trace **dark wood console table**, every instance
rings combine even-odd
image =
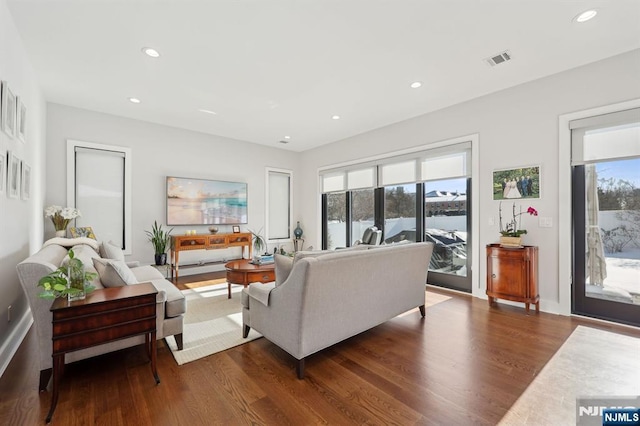
[[[60,380],[64,367],[66,353],[137,335],[145,335],[145,344],[151,363],[152,372],[157,384],[160,382],[156,366],[156,300],[157,290],[150,282],[134,285],[96,290],[88,294],[84,300],[69,302],[64,298],[56,299],[51,306],[53,333],[53,389],[51,406],[45,422],[50,422],[57,404]]]

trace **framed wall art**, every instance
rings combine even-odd
[[[1,89],[0,99],[1,97],[1,116],[0,118],[2,130],[11,137],[15,137],[16,133],[16,98],[9,88],[7,81],[2,81],[0,91]]]
[[[492,186],[493,200],[535,199],[541,198],[541,177],[540,166],[529,166],[510,169],[495,170],[493,173]]]
[[[31,178],[31,167],[27,163],[23,161],[21,169],[22,172],[21,177],[21,198],[24,200],[30,200]]]
[[[7,153],[4,151],[0,153],[0,194],[4,194],[6,190],[7,167]]]
[[[16,127],[17,136],[22,142],[26,142],[26,128],[27,110],[23,102],[21,97],[17,97],[16,104],[16,120],[17,118]]]
[[[18,198],[20,185],[20,161],[16,155],[9,151],[8,156],[8,179],[7,186],[8,196],[11,198]]]

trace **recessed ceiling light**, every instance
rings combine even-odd
[[[411,83],[410,87],[416,89],[414,88],[418,88],[422,86],[422,82],[418,81],[414,81],[416,82]]]
[[[160,53],[156,50],[152,48],[148,47],[143,47],[142,50],[142,52],[146,54],[148,56],[154,58],[158,58],[160,55]]]
[[[588,21],[595,17],[598,13],[597,10],[588,10],[581,13],[574,18],[575,21],[579,23],[583,23]]]
[[[132,103],[137,104],[141,103],[140,99],[132,97],[128,100]]]
[[[331,118],[334,120],[339,120],[341,117],[338,115],[333,115]]]
[[[209,114],[216,115],[217,115],[217,113],[213,111],[205,109],[199,109],[198,111]]]
[[[288,140],[292,138],[289,136],[283,136],[285,137],[283,138]]]

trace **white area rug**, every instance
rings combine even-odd
[[[241,286],[232,286],[232,299],[228,299],[227,292],[227,283],[208,286],[181,291],[187,299],[187,312],[185,316],[183,336],[184,349],[178,352],[175,340],[172,336],[165,338],[178,365],[184,364],[233,347],[261,337],[256,331],[251,330],[247,338],[242,338],[242,325]]]
[[[576,398],[581,397],[616,396],[631,396],[640,394],[640,339],[587,327],[578,326],[567,340],[546,365],[539,374],[502,419],[499,425],[576,425]]]
[[[183,336],[184,347],[182,351],[177,351],[177,345],[172,335],[166,338],[167,343],[178,365],[184,364],[245,343],[263,336],[252,329],[246,339],[242,337],[242,308],[240,300],[243,287],[239,286],[232,286],[232,299],[227,298],[227,284],[223,283],[181,291],[187,299],[187,312],[185,316]],[[435,293],[427,292],[426,299],[426,308],[450,299],[450,297]],[[416,309],[401,315],[412,313]]]

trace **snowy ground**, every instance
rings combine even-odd
[[[592,297],[605,298],[610,299],[610,297],[603,296],[603,289],[605,294],[608,292],[613,293],[620,289],[619,297],[614,297],[615,300],[625,301],[629,303],[640,304],[640,248],[626,248],[623,252],[617,253],[606,253],[607,277],[604,281],[604,287],[591,286],[587,285],[587,295]],[[628,293],[628,296],[624,293]]]

